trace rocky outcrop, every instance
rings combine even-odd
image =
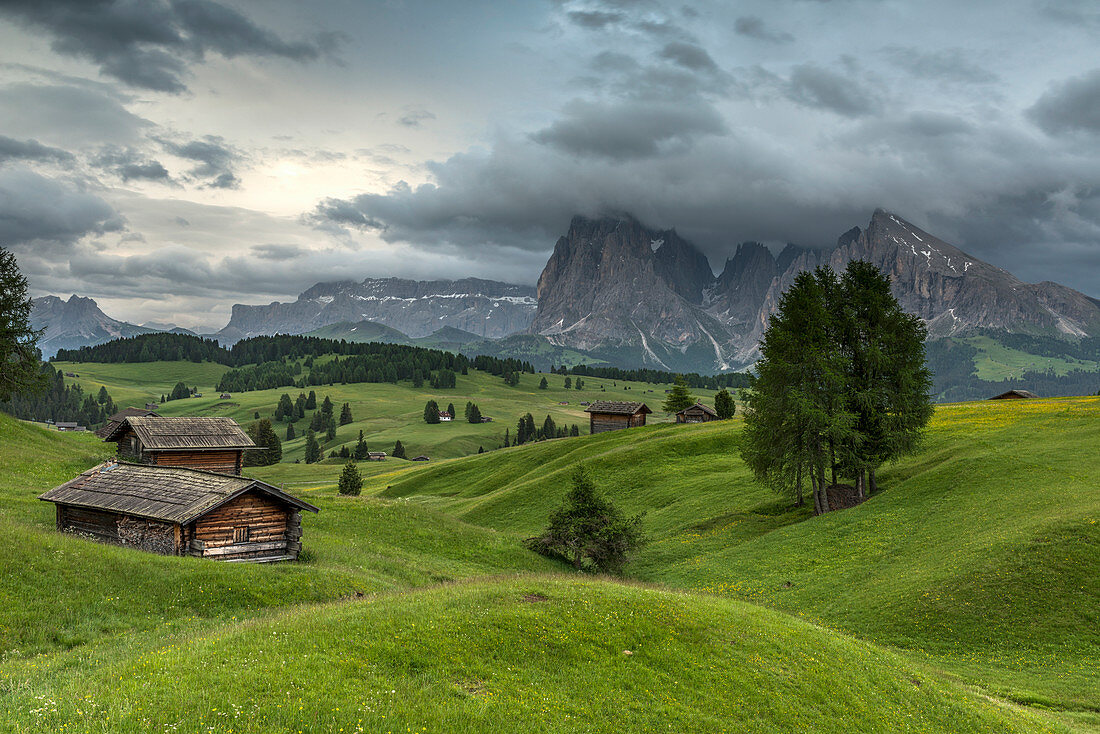
[[[72,349],[100,344],[113,339],[134,336],[155,330],[116,320],[106,315],[93,299],[73,295],[66,301],[56,296],[51,295],[32,299],[33,307],[29,318],[32,329],[44,330],[37,343],[45,359],[51,358],[60,349]]]
[[[882,209],[875,211],[866,229],[855,227],[840,236],[834,249],[806,249],[789,244],[776,258],[762,243],[741,243],[719,276],[706,282],[699,264],[707,259],[674,232],[651,231],[630,216],[592,220],[575,217],[566,236],[560,238],[539,281],[539,309],[530,331],[547,337],[555,344],[610,355],[613,360],[703,371],[719,370],[751,363],[758,357],[757,345],[782,296],[800,272],[827,265],[840,272],[854,259],[868,260],[890,277],[894,293],[904,309],[924,319],[933,338],[984,328],[1075,337],[1100,334],[1100,304],[1094,299],[1055,283],[1026,284],[1004,270],[976,258]]]
[[[216,336],[224,343],[232,343],[242,338],[279,333],[296,334],[309,332],[343,322],[373,321],[395,329],[411,337],[428,336],[446,325],[484,337],[498,338],[527,330],[535,313],[535,292],[531,287],[471,278],[453,281],[417,281],[394,278],[368,279],[361,282],[347,281],[317,284],[304,292],[293,302],[255,306],[235,304],[230,321]]]

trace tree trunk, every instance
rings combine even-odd
[[[832,442],[830,440],[830,456],[831,478],[831,482],[834,486],[837,482],[836,465],[835,452],[835,448]]]
[[[864,471],[861,467],[857,472],[856,482],[857,496],[860,501],[865,500],[864,485]]]
[[[869,490],[870,494],[877,493],[878,489],[876,480],[875,467],[868,468]]]
[[[814,514],[818,515],[822,514],[820,493],[817,481],[812,472],[810,477],[812,493],[814,504]]]
[[[802,470],[800,465],[797,471],[796,488],[797,497],[796,502],[796,507],[802,507],[804,503],[802,488]]]

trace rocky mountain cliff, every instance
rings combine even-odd
[[[116,338],[129,337],[155,330],[116,320],[104,314],[93,299],[72,295],[67,302],[56,296],[51,295],[32,299],[33,306],[30,316],[31,328],[44,330],[38,345],[46,359],[50,358],[60,349],[74,349],[82,346],[99,344]]]
[[[454,281],[417,281],[393,278],[369,279],[359,282],[349,281],[317,284],[301,294],[296,301],[287,303],[274,302],[263,306],[233,305],[230,323],[216,335],[225,344],[252,336],[277,333],[292,334],[306,333],[329,325],[345,322],[373,321],[398,330],[412,338],[426,336],[448,325],[483,337],[498,338],[527,329],[536,311],[535,291],[531,287],[471,278]]]
[[[758,342],[780,298],[799,272],[827,264],[839,272],[854,258],[870,261],[890,276],[896,297],[904,308],[925,320],[933,337],[949,336],[980,328],[1075,337],[1100,334],[1100,302],[1056,283],[1029,284],[948,244],[895,215],[877,209],[866,229],[854,228],[841,235],[834,250],[806,249],[790,245],[777,256],[760,243],[742,243],[717,277],[712,276],[704,255],[673,232],[653,231],[629,216],[596,219],[574,218],[566,235],[559,239],[538,283],[539,307],[530,332],[543,335],[556,345],[588,350],[616,361],[709,372],[748,364],[756,359]]]

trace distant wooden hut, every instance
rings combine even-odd
[[[1014,389],[992,397],[991,400],[1010,399],[1030,399],[1036,398],[1040,397],[1030,391],[1019,389]]]
[[[634,402],[606,401],[594,401],[584,410],[590,414],[590,433],[593,434],[639,426],[644,426],[646,422],[646,415],[653,412],[644,403]]]
[[[95,431],[95,434],[101,438],[106,438],[106,436],[124,420],[129,417],[144,417],[148,416],[159,417],[157,413],[150,409],[144,409],[132,407],[128,407],[123,410],[111,416],[105,425]]]
[[[677,412],[675,419],[676,423],[699,423],[719,420],[715,410],[701,403],[695,403],[695,404]]]
[[[368,452],[367,457],[367,461],[384,461],[388,455],[385,452]]]
[[[413,458],[411,461],[425,462],[430,461],[430,457],[429,457],[425,455],[421,455]]]
[[[187,467],[231,474],[241,474],[243,450],[256,448],[254,443],[234,420],[224,417],[170,417],[132,416],[126,418],[105,437],[105,441],[117,443],[119,458],[152,465]]]
[[[64,432],[82,432],[86,431],[86,427],[75,422],[56,422],[55,426],[56,430]]]
[[[189,555],[228,561],[266,562],[296,559],[301,549],[301,511],[319,512],[315,507],[261,481],[237,476],[176,467],[139,465],[112,461],[90,469],[72,480],[41,495],[39,499],[55,503],[57,530],[85,534],[101,541],[167,555]]]

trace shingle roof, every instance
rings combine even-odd
[[[1029,391],[1021,389],[1013,389],[996,396],[990,399],[1002,399],[1012,395],[1024,398],[1038,398],[1037,395]]]
[[[677,412],[678,415],[684,413],[688,410],[696,409],[700,409],[707,414],[714,417],[718,417],[715,410],[704,404],[698,402],[693,405],[681,410]]]
[[[122,421],[129,417],[142,416],[156,416],[157,414],[151,410],[132,407],[128,407],[123,410],[110,417],[105,425],[95,431],[96,435],[102,438],[106,438]]]
[[[105,437],[111,441],[127,424],[132,428],[146,450],[166,450],[254,448],[255,444],[234,420],[226,417],[145,417],[136,416],[127,418]]]
[[[111,511],[153,519],[182,524],[190,522],[243,492],[257,490],[276,497],[300,509],[317,512],[317,508],[259,480],[190,469],[108,462],[88,470],[72,480],[41,495],[39,499],[56,503]]]
[[[594,401],[585,410],[585,412],[596,413],[631,415],[641,412],[646,413],[653,413],[644,403],[634,402],[606,401]]]

